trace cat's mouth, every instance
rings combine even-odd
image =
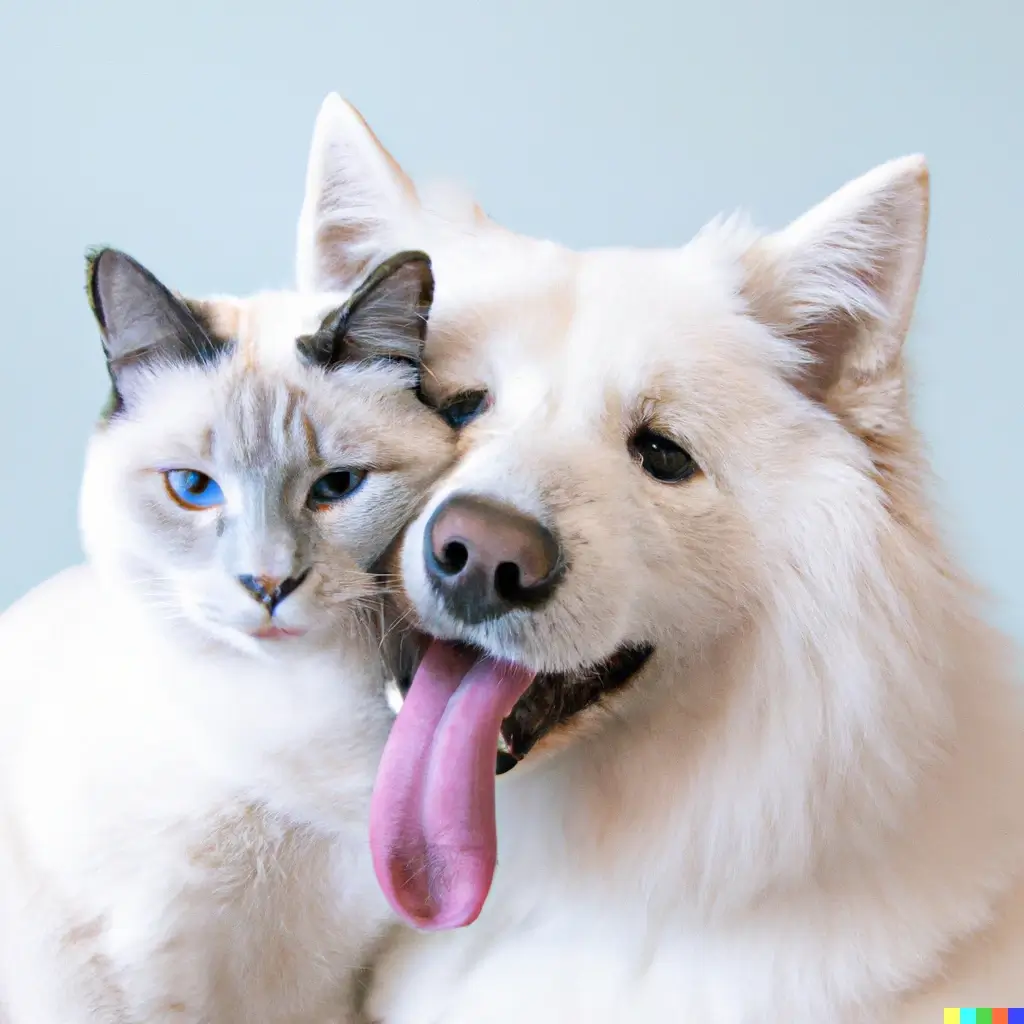
[[[255,639],[273,641],[278,641],[299,638],[305,635],[307,631],[304,629],[286,627],[282,627],[272,624],[267,624],[248,634]]]
[[[623,688],[642,670],[655,650],[650,644],[624,644],[602,662],[579,667],[567,672],[539,673],[501,724],[496,755],[496,774],[503,774],[516,766],[540,740],[566,725],[582,713]],[[416,666],[409,665],[389,682],[387,694],[390,707],[397,715],[409,690]],[[484,653],[464,644],[450,645],[483,658]],[[428,640],[418,637],[417,647],[421,650]]]

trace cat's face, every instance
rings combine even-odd
[[[371,569],[418,507],[424,491],[451,460],[455,435],[417,396],[420,352],[432,291],[429,261],[420,254],[403,254],[383,264],[352,297],[285,293],[198,302],[180,301],[130,258],[107,249],[91,263],[90,294],[101,327],[114,390],[110,413],[90,441],[80,515],[86,548],[96,569],[130,588],[149,609],[166,621],[247,651],[283,651],[303,645],[337,642],[338,634],[368,621],[382,589]]]

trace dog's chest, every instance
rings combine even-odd
[[[699,1020],[719,1024],[785,1024],[828,1020],[835,1024],[884,1024],[886,1020],[846,999],[840,1006],[825,974],[812,970],[813,957],[773,959],[769,946],[785,944],[786,936],[780,932],[770,944],[748,937],[702,936],[684,931],[632,928],[627,920],[600,922],[596,915],[581,914],[574,928],[569,916],[538,927],[536,921],[524,920],[520,928],[493,934],[471,928],[459,934],[409,936],[388,952],[374,972],[373,990],[368,1006],[373,1024],[518,1024],[525,1019],[537,1024],[585,1021],[589,1024],[621,1024]]]

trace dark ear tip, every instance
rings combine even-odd
[[[108,254],[114,254],[117,251],[105,246],[94,246],[87,249],[85,254],[86,272],[86,292],[90,307],[101,328],[105,330],[105,321],[98,289],[98,278],[104,264],[111,262]]]
[[[396,275],[401,275],[406,280],[411,276],[410,271],[418,277],[420,290],[417,300],[420,306],[429,309],[433,301],[434,289],[434,278],[431,259],[426,253],[418,250],[407,250],[395,254],[380,262],[369,274],[353,294],[346,305],[351,311],[357,307],[380,286],[390,280],[397,280]]]
[[[89,273],[94,274],[99,268],[105,270],[120,262],[129,263],[133,262],[126,254],[114,248],[107,246],[95,246],[86,250],[86,265]]]
[[[106,246],[99,246],[86,249],[86,273],[90,294],[94,291],[94,283],[99,275],[104,275],[109,273],[119,266],[136,266],[135,262],[122,251]]]
[[[151,274],[129,255],[122,251],[111,247],[101,246],[88,249],[86,253],[86,285],[88,298],[94,314],[105,330],[105,319],[102,309],[103,283],[110,281],[112,276],[139,275],[145,278],[152,278]]]
[[[409,250],[397,254],[384,263],[389,267],[390,274],[408,267],[418,272],[421,284],[420,304],[429,307],[433,302],[435,283],[432,261],[427,253],[417,250]]]
[[[419,264],[423,265],[427,273],[431,273],[432,267],[431,257],[425,252],[421,250],[403,250],[382,261],[380,266],[389,268],[393,271],[407,264]]]
[[[417,250],[410,250],[400,252],[384,260],[376,267],[372,276],[378,279],[389,277],[398,272],[407,268],[414,270],[425,281],[429,280],[432,284],[434,278],[432,260],[427,253]]]

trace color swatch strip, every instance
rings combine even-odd
[[[1024,1024],[1024,1008],[946,1008],[944,1011],[943,1024]]]

